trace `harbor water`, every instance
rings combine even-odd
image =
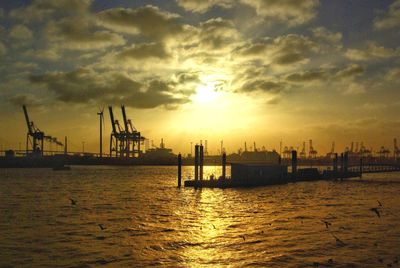
[[[400,173],[365,174],[362,179],[353,179],[346,181],[326,181],[293,183],[285,185],[232,189],[209,189],[177,188],[177,167],[85,167],[73,166],[70,171],[54,171],[50,169],[0,169],[0,267],[142,267],[155,266],[178,267],[317,267],[398,267],[400,257]],[[221,174],[221,167],[205,167],[205,176]],[[183,167],[183,177],[187,178],[193,171],[193,167]]]

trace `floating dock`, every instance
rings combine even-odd
[[[203,163],[202,145],[196,145],[195,150],[195,173],[194,180],[187,180],[183,183],[185,187],[204,188],[223,188],[250,187],[285,184],[293,182],[308,181],[343,179],[362,176],[362,162],[360,162],[360,167],[359,171],[349,171],[347,158],[345,154],[341,156],[341,170],[338,169],[337,155],[333,162],[333,170],[325,170],[321,172],[316,168],[297,168],[297,152],[292,150],[292,159],[291,172],[288,172],[288,165],[282,165],[280,160],[278,163],[263,162],[231,163],[231,177],[226,177],[226,154],[222,155],[222,175],[217,179],[212,178],[208,179],[203,179],[203,172],[202,161]],[[181,169],[178,160],[178,188],[181,184]]]

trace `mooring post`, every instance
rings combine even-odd
[[[198,179],[199,163],[199,145],[195,145],[195,181],[199,180]]]
[[[181,154],[178,154],[178,188],[181,188],[181,177],[182,171],[181,173],[182,159]]]
[[[344,170],[346,174],[348,171],[349,158],[348,157],[348,152],[345,152],[344,157]]]
[[[226,177],[226,153],[223,153],[222,158],[222,177],[225,181]]]
[[[336,153],[334,154],[333,165],[333,170],[335,174],[338,172],[338,154]]]
[[[204,158],[203,145],[200,145],[200,162],[199,160],[200,164],[200,180],[203,180],[203,172]]]
[[[292,178],[294,181],[297,171],[297,152],[298,151],[294,150],[292,152]]]
[[[359,174],[360,172],[359,177],[362,178],[363,168],[363,158],[360,158],[360,161]]]

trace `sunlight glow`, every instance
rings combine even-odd
[[[193,102],[201,104],[210,104],[216,102],[216,101],[221,94],[221,93],[216,90],[216,82],[214,81],[205,81],[197,86],[196,93],[192,98]]]

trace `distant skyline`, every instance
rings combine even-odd
[[[85,141],[85,151],[98,152],[99,120],[97,113],[101,107],[105,107],[104,151],[108,153],[110,126],[107,106],[112,104],[117,118],[122,118],[119,105],[124,104],[136,128],[148,139],[159,145],[161,137],[174,152],[190,153],[190,143],[208,140],[209,150],[216,153],[222,139],[228,152],[233,152],[247,144],[249,149],[255,140],[257,147],[279,151],[279,144],[301,148],[303,142],[312,139],[319,154],[326,154],[335,140],[337,151],[341,151],[352,142],[363,142],[365,146],[377,149],[383,145],[393,150],[393,138],[400,138],[400,1],[348,0],[338,1],[320,0],[167,0],[163,1],[81,0],[5,0],[0,3],[0,143],[4,149],[24,147],[27,129],[21,106],[26,103],[32,120],[43,132],[63,140],[66,135],[69,139],[69,151],[80,151]]]

